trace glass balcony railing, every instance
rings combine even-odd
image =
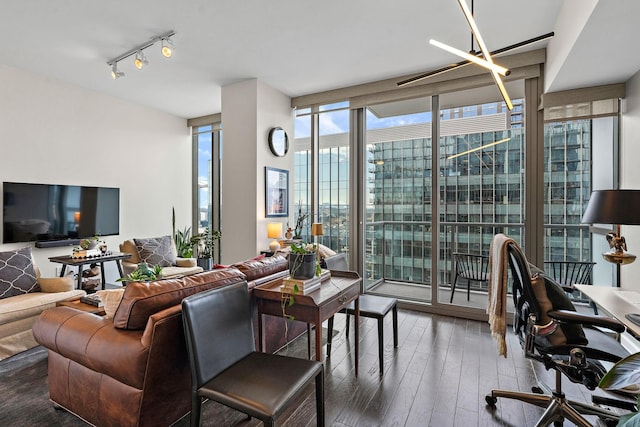
[[[455,252],[483,255],[488,255],[492,237],[498,233],[504,233],[524,245],[524,223],[503,223],[441,222],[437,236],[433,235],[431,222],[413,222],[381,221],[366,224],[365,271],[365,288],[369,290],[383,282],[393,282],[399,286],[404,285],[430,287],[432,282],[432,262],[431,243],[433,238],[437,238],[439,243],[437,282],[440,289],[445,288],[449,290],[454,279],[454,271],[451,254]],[[591,260],[589,226],[578,224],[576,225],[545,225],[545,248],[546,260],[568,261]],[[486,292],[486,284],[472,282],[471,289],[478,292]],[[430,298],[430,294],[424,291],[425,298]]]

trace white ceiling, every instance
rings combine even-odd
[[[186,118],[221,112],[221,86],[246,79],[256,78],[292,97],[363,83],[428,71],[459,60],[450,54],[427,44],[433,38],[463,50],[470,49],[470,31],[456,0],[405,0],[373,2],[369,0],[328,0],[312,2],[307,0],[114,0],[101,2],[82,0],[0,0],[0,38],[3,48],[0,63],[36,73]],[[563,43],[561,59],[555,59],[558,71],[547,85],[552,91],[624,81],[640,69],[640,55],[635,54],[640,14],[640,2],[634,0],[476,0],[475,17],[489,50],[494,50],[553,30]],[[164,32],[174,29],[175,55],[170,61],[161,57],[158,46],[145,50],[150,63],[140,72],[133,67],[133,57],[118,65],[127,76],[113,81],[106,62]],[[594,10],[586,20],[575,43],[563,28],[557,28],[558,17],[575,7],[594,6]],[[545,42],[530,48],[542,48]]]

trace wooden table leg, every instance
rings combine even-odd
[[[316,349],[315,347],[316,359],[317,361],[321,362],[323,361],[322,342],[322,323],[319,316],[319,313],[316,313],[314,325],[315,325],[315,333]]]
[[[259,306],[258,309],[258,347],[260,352],[265,352],[264,344],[263,329],[263,315],[262,310],[260,306],[261,302],[258,303]]]
[[[359,350],[359,322],[360,318],[359,305],[359,298],[356,298],[354,303],[355,313],[355,334],[354,332],[355,340],[355,375],[357,378],[358,374]]]

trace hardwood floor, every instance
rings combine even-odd
[[[352,355],[353,341],[347,342],[344,331],[344,315],[337,315],[334,327],[332,357],[326,360],[325,401],[326,425],[339,427],[372,426],[510,426],[517,427],[533,425],[542,414],[542,409],[501,398],[493,411],[486,407],[484,397],[493,388],[527,391],[540,379],[547,384],[553,385],[553,372],[547,372],[538,364],[525,359],[517,340],[509,328],[507,332],[509,354],[506,359],[498,355],[487,323],[403,310],[399,310],[399,348],[393,349],[391,315],[385,318],[385,338],[384,377],[379,377],[376,320],[361,318],[361,338],[359,376],[355,379]],[[306,400],[291,413],[284,416],[283,426],[315,426],[315,401],[310,388]],[[227,425],[256,426],[262,424],[208,401],[204,406],[203,425],[220,425],[220,420],[206,420],[206,413],[223,411]],[[569,398],[586,402],[590,401],[590,393],[582,386],[563,381],[564,390]],[[306,355],[306,337],[302,336],[280,353],[302,357]],[[590,422],[597,426],[601,422],[590,416]],[[182,420],[179,425],[188,425],[188,420]]]
[[[354,378],[353,334],[349,343],[345,338],[345,315],[337,315],[335,319],[332,354],[325,364],[325,401],[326,425],[340,427],[381,426],[464,426],[495,426],[518,427],[535,425],[543,409],[500,398],[494,411],[486,408],[484,397],[493,388],[527,391],[540,379],[547,384],[553,384],[553,373],[545,371],[541,365],[525,359],[515,336],[508,330],[508,358],[499,357],[487,323],[399,309],[399,348],[393,349],[391,316],[385,317],[384,376],[380,377],[378,367],[377,328],[375,319],[362,318],[359,375]],[[64,411],[55,411],[48,398],[46,351],[40,347],[0,363],[0,426],[86,426],[83,421]],[[203,405],[203,426],[262,426],[256,419],[248,420],[243,414],[209,401]],[[283,415],[280,420],[285,427],[315,426],[315,401],[312,385],[297,405],[293,405],[290,412]],[[585,402],[590,401],[590,394],[584,387],[565,380],[562,385],[569,398]],[[280,352],[302,358],[307,355],[307,342],[304,335]],[[175,424],[180,427],[189,426],[189,416]],[[590,422],[595,425],[603,425],[591,417]]]

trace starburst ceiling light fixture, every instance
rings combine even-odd
[[[483,40],[473,16],[473,0],[470,10],[465,1],[466,0],[457,0],[471,29],[471,51],[467,53],[432,39],[430,40],[430,44],[462,57],[463,61],[398,82],[397,85],[400,87],[458,68],[474,63],[489,69],[509,111],[513,106],[505,87],[501,76],[507,76],[511,73],[507,68],[499,66],[493,62],[493,56],[513,50],[553,37],[554,33],[552,32],[490,52]],[[480,47],[479,52],[474,49],[474,38]]]
[[[107,64],[111,69],[112,78],[115,79],[125,76],[124,72],[118,71],[117,66],[119,62],[131,56],[135,55],[134,65],[137,69],[141,70],[149,63],[143,51],[148,48],[161,41],[161,52],[164,57],[171,58],[175,49],[171,37],[175,35],[175,31],[169,31],[154,37],[148,41],[108,61]]]

